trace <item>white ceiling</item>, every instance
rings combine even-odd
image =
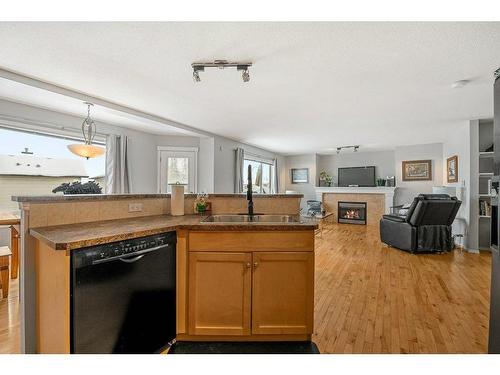
[[[453,128],[470,119],[492,117],[492,73],[500,64],[500,23],[188,23],[26,23],[0,23],[0,67],[18,72],[128,106],[190,126],[283,153],[323,152],[341,145],[361,144],[361,150],[392,148],[396,145],[442,142]],[[250,83],[242,83],[240,72],[211,70],[200,73],[202,83],[193,83],[191,61],[220,59],[253,61]],[[463,89],[451,89],[451,83],[463,79],[473,80]]]
[[[0,99],[5,99],[19,103],[33,105],[37,107],[58,111],[62,113],[78,116],[83,119],[87,114],[87,106],[80,99],[15,81],[0,77]],[[161,135],[199,136],[196,133],[170,125],[104,106],[98,104],[94,104],[91,110],[91,116],[95,121],[146,132]]]

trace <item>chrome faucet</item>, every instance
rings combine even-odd
[[[248,210],[248,215],[252,217],[254,215],[253,206],[253,201],[252,174],[252,170],[251,165],[248,165],[248,173],[247,190]]]

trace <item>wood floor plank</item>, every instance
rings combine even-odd
[[[377,228],[357,225],[328,224],[324,227],[322,237],[316,239],[315,272],[315,322],[313,339],[322,353],[486,353],[489,315],[489,295],[491,258],[489,253],[472,254],[455,251],[445,254],[425,254],[413,255],[384,245],[380,242]],[[11,280],[11,289],[8,299],[0,300],[0,353],[19,353],[19,319],[18,280]]]
[[[322,353],[486,353],[489,315],[489,295],[491,258],[488,252],[478,254],[456,251],[444,254],[412,254],[388,247],[380,242],[378,228],[369,226],[328,224],[324,227],[322,238],[316,239],[316,282],[315,333],[313,338]]]

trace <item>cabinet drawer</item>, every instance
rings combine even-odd
[[[249,232],[234,232],[226,231],[216,232],[212,231],[208,232],[189,232],[189,251],[200,251],[237,252],[258,251],[265,252],[270,251],[274,252],[279,251],[297,251],[312,252],[314,249],[314,230],[305,230],[303,231],[295,231],[275,232],[271,231],[265,232],[259,232],[255,231]]]

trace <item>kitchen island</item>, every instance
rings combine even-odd
[[[176,340],[197,341],[310,341],[313,327],[314,281],[314,231],[318,226],[309,222],[266,223],[223,223],[203,222],[200,215],[170,216],[167,211],[162,214],[92,221],[77,221],[69,224],[28,227],[26,249],[33,254],[34,298],[25,300],[26,309],[33,308],[35,321],[24,321],[27,329],[31,324],[33,337],[26,335],[25,340],[35,339],[31,352],[44,353],[71,353],[71,297],[71,254],[79,249],[161,233],[175,232],[177,237],[176,256]],[[281,196],[272,199],[271,208],[255,199],[259,212],[287,215],[298,214],[299,196]],[[215,213],[234,213],[235,197],[230,196],[231,203],[221,201],[220,210],[213,206]],[[26,217],[33,212],[33,203],[27,207]],[[168,207],[168,203],[158,201],[161,207]],[[286,200],[277,204],[276,199]]]

